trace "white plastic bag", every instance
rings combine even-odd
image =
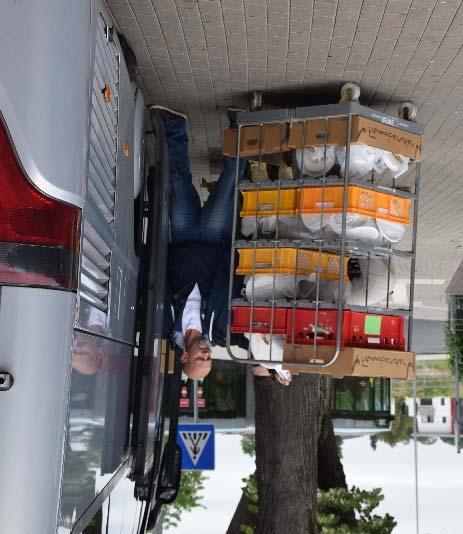
[[[278,236],[282,239],[292,239],[301,238],[310,239],[311,235],[297,215],[280,215],[278,218]],[[258,236],[262,238],[270,238],[276,235],[277,221],[277,216],[257,217],[258,232]],[[243,236],[248,237],[254,234],[256,223],[256,216],[242,217],[241,230]]]
[[[360,145],[351,145],[350,149],[349,172],[349,176],[353,178],[363,176],[374,171],[375,173],[382,174],[389,168],[393,177],[397,178],[407,172],[409,163],[409,158],[398,154],[394,154],[388,151],[366,145],[358,144]],[[346,151],[345,147],[336,147],[336,158],[340,168],[341,175],[344,176],[345,167]]]
[[[297,299],[314,300],[317,298],[316,285],[316,273],[306,276],[299,276],[279,274],[275,274],[275,288],[273,282],[273,275],[258,275],[246,277],[245,282],[245,288],[243,292],[247,300],[262,301],[299,298]],[[339,289],[339,282],[336,280],[330,281],[324,280],[320,280],[319,292],[318,296],[319,300],[336,301]],[[350,295],[350,281],[344,281],[344,299]]]
[[[382,161],[387,168],[391,171],[393,178],[398,178],[402,175],[407,172],[409,163],[409,158],[398,154],[394,154],[390,152],[386,151],[382,151],[381,157]]]
[[[360,268],[362,273],[360,277],[354,278],[351,282],[351,293],[348,304],[363,306],[374,306],[385,302],[387,298],[388,280],[388,260],[381,258],[370,258],[369,265],[367,259],[359,259]],[[391,263],[391,272],[389,282],[389,293],[391,294],[396,283],[396,277]],[[367,283],[368,278],[368,297],[366,293]]]
[[[277,363],[283,361],[283,354],[286,336],[282,335],[259,334],[253,333],[244,335],[249,339],[250,349],[254,359],[259,360],[268,360],[268,363],[264,363],[258,364],[270,370],[274,370],[283,380],[288,381],[292,380],[290,371],[284,370],[281,364]]]
[[[346,236],[347,240],[361,244],[372,245],[378,244],[380,240],[380,234],[378,230],[374,219],[364,215],[352,213],[347,213],[346,220]],[[313,238],[339,239],[342,231],[342,214],[326,214],[323,218],[323,225],[321,234],[320,229],[321,214],[305,214],[301,216],[304,224],[311,233]]]
[[[308,298],[313,288],[313,282],[310,281],[310,277],[306,277],[281,274],[275,274],[275,284],[273,275],[257,274],[257,275],[246,277],[245,282],[245,295],[247,300],[265,300],[292,298],[296,297],[303,298]]]
[[[336,162],[335,147],[331,146],[326,146],[326,164],[325,161],[325,147],[312,147],[296,150],[296,157],[298,168],[303,176],[320,177],[329,172]]]
[[[359,145],[350,145],[349,172],[349,177],[353,178],[365,175],[372,172],[374,165],[378,158],[378,149],[366,145],[360,144]],[[344,177],[346,157],[346,149],[343,147],[336,147],[336,157],[340,167],[340,173]]]
[[[346,237],[347,241],[360,245],[369,246],[388,246],[392,244],[397,244],[404,236],[406,229],[406,225],[400,223],[353,213],[347,213],[346,220]],[[305,214],[301,216],[304,225],[310,234],[310,238],[340,239],[342,228],[342,214],[327,214],[323,216],[323,224],[321,233],[320,228],[321,214]]]
[[[248,237],[252,235],[254,233],[256,225],[256,221],[255,217],[242,217],[241,220],[241,232],[244,237]]]
[[[377,149],[377,157],[374,162],[373,165],[373,171],[377,174],[383,174],[388,168],[382,156],[385,151],[381,149]]]
[[[406,225],[398,222],[385,220],[379,218],[375,220],[380,235],[385,245],[389,245],[398,243],[403,237],[405,233],[406,229]]]
[[[251,352],[255,359],[269,360],[269,365],[271,360],[277,362],[281,362],[283,359],[283,353],[286,337],[285,335],[275,335],[255,333],[250,334],[248,333],[244,335],[249,339]],[[269,368],[274,368],[270,366]]]
[[[333,306],[336,307],[337,306],[339,291],[339,280],[333,280],[331,281],[321,281],[320,284],[319,295],[318,297],[320,301],[324,301],[333,302]],[[348,302],[350,298],[351,292],[351,288],[350,281],[346,280],[345,279],[343,287],[343,301]],[[313,299],[316,300],[316,292],[314,289],[314,294]]]

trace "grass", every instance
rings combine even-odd
[[[417,370],[420,369],[426,369],[424,368],[433,369],[444,370],[448,372],[449,376],[450,374],[450,370],[448,361],[447,359],[445,360],[430,360],[418,361],[416,362],[416,366]]]
[[[418,397],[455,397],[455,380],[450,370],[448,360],[424,360],[416,362],[417,390]],[[411,397],[413,394],[413,381],[393,380],[392,385],[393,396],[404,396]],[[460,392],[463,393],[463,388]]]

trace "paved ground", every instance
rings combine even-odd
[[[417,361],[434,361],[438,360],[441,361],[448,360],[449,356],[448,354],[417,354],[416,357]]]
[[[215,177],[222,131],[226,127],[224,110],[227,105],[245,103],[250,91],[258,89],[266,92],[265,100],[273,105],[301,102],[336,101],[343,81],[357,81],[362,87],[362,103],[395,114],[400,101],[411,99],[420,107],[418,119],[426,128],[420,210],[418,257],[417,316],[429,319],[446,317],[444,288],[463,257],[463,192],[460,175],[463,164],[463,6],[461,1],[418,0],[107,0],[120,27],[137,55],[140,74],[148,103],[159,103],[187,111],[190,119],[193,170],[197,180]]]

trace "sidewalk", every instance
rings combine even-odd
[[[416,356],[416,360],[419,361],[424,361],[447,360],[449,357],[449,355],[444,353],[445,354],[440,353],[442,354],[417,354]]]

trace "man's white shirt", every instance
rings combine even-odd
[[[201,296],[198,284],[196,283],[193,289],[189,295],[186,302],[183,312],[182,319],[182,331],[183,337],[187,331],[193,329],[197,331],[202,332],[201,316]]]

